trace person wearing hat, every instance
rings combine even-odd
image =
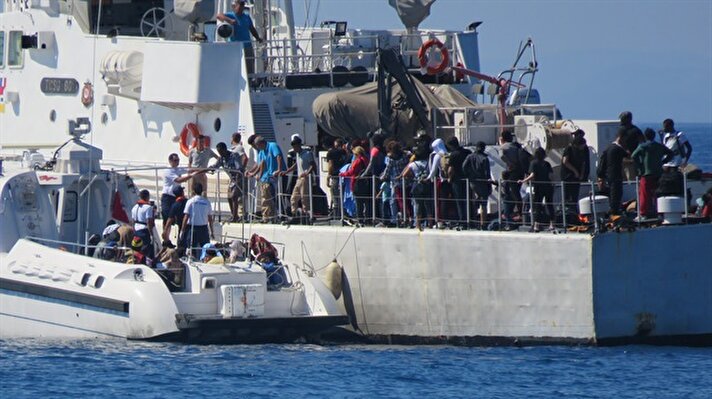
[[[356,213],[355,217],[363,221],[363,213],[370,205],[370,198],[365,195],[369,194],[362,191],[364,190],[357,190],[357,178],[365,169],[368,163],[368,159],[366,157],[366,152],[362,146],[356,146],[351,150],[355,157],[346,171],[340,173],[339,176],[349,178],[350,180],[349,186],[355,198],[356,206]]]
[[[232,12],[220,13],[215,17],[218,21],[229,23],[233,28],[232,34],[228,39],[229,42],[238,43],[242,43],[244,51],[244,56],[246,61],[247,73],[254,74],[254,50],[250,38],[250,34],[256,39],[258,43],[262,42],[250,16],[244,12],[246,0],[237,0],[232,2]]]
[[[149,202],[150,198],[150,194],[148,190],[141,190],[139,193],[139,199],[132,209],[131,213],[131,217],[134,223],[134,236],[141,238],[145,247],[144,251],[150,258],[153,254],[152,232],[155,226],[154,206]]]
[[[190,152],[188,158],[188,165],[189,171],[193,173],[191,183],[191,185],[195,183],[201,183],[205,193],[208,193],[207,176],[205,173],[208,169],[209,161],[213,158],[218,159],[218,156],[209,148],[205,146],[205,142],[206,136],[200,135],[196,140],[196,145]]]
[[[302,148],[302,139],[297,135],[293,135],[291,145],[296,157],[295,163],[282,173],[282,175],[288,174],[297,169],[297,179],[290,200],[292,212],[296,217],[296,214],[302,212],[309,215],[310,209],[310,181],[314,183],[314,178],[313,174],[316,169],[316,165],[313,153],[309,150]]]
[[[184,188],[179,185],[174,187],[173,194],[175,199],[173,204],[164,223],[162,237],[164,241],[170,241],[172,226],[175,225],[178,227],[178,237],[180,237],[181,229],[181,224],[187,199],[185,196]]]
[[[150,266],[150,259],[146,256],[144,252],[145,244],[143,240],[138,236],[134,236],[131,242],[131,249],[128,251],[126,263],[129,264],[142,264]]]

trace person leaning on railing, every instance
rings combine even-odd
[[[541,231],[541,223],[545,222],[543,215],[545,209],[547,214],[549,223],[549,230],[554,230],[553,187],[551,183],[551,177],[553,170],[550,164],[545,160],[546,156],[546,151],[540,147],[534,151],[534,158],[530,164],[529,173],[525,178],[519,181],[520,185],[522,183],[532,182],[534,208],[535,210],[535,222],[532,231],[537,232]],[[545,206],[542,204],[546,202]]]
[[[281,173],[283,176],[293,172],[296,168],[297,172],[297,178],[290,200],[291,207],[294,218],[301,214],[308,215],[311,210],[309,197],[310,191],[310,178],[316,169],[316,165],[312,151],[302,148],[302,139],[296,134],[290,143],[294,151],[296,159],[294,164]]]
[[[341,194],[339,184],[339,171],[347,162],[347,153],[344,149],[344,141],[340,137],[333,140],[332,148],[327,151],[326,158],[328,167],[327,171],[328,175],[327,185],[330,191],[331,200],[330,209],[330,217],[335,215],[340,206],[340,200]]]

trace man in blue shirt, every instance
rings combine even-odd
[[[245,4],[245,0],[235,0],[232,5],[233,12],[221,13],[216,16],[217,20],[231,24],[233,28],[233,33],[227,40],[231,42],[242,42],[244,49],[244,53],[248,75],[254,73],[254,50],[250,38],[250,33],[258,42],[262,42],[250,16],[244,12]]]
[[[276,142],[268,142],[262,137],[258,135],[253,135],[247,142],[258,150],[257,163],[253,169],[247,172],[247,176],[252,176],[259,177],[260,196],[262,201],[261,205],[263,222],[269,222],[271,218],[275,216],[274,207],[275,188],[274,187],[275,180],[284,169],[284,159],[281,150]]]

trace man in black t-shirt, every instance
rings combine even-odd
[[[461,146],[457,137],[453,136],[446,140],[446,147],[450,152],[447,167],[447,174],[448,180],[451,184],[453,196],[456,205],[458,217],[457,223],[461,225],[466,222],[467,216],[466,191],[467,187],[462,165],[467,157],[472,152]]]
[[[566,207],[573,207],[574,209],[579,198],[580,186],[580,182],[587,181],[590,170],[590,166],[589,153],[586,141],[582,136],[576,136],[571,144],[565,148],[562,158],[561,173],[561,179],[564,183],[564,199]]]
[[[614,142],[609,145],[599,158],[599,163],[597,169],[597,175],[599,188],[602,188],[604,182],[608,184],[609,188],[609,195],[610,213],[615,215],[620,213],[621,207],[622,192],[623,172],[623,160],[628,155],[627,151],[623,148],[622,142],[627,130],[625,127],[621,126]]]
[[[336,138],[331,149],[327,153],[326,158],[328,165],[328,176],[327,185],[330,190],[331,199],[330,210],[330,214],[334,214],[339,207],[340,190],[339,185],[339,171],[347,162],[347,154],[343,147],[344,147],[344,141],[340,138]]]
[[[181,221],[182,223],[185,205],[187,200],[184,194],[184,188],[181,186],[176,186],[173,190],[173,195],[175,196],[175,200],[169,211],[163,227],[163,234],[162,236],[164,241],[169,241],[171,229],[174,224],[178,226],[178,237],[180,237]]]
[[[627,155],[623,163],[623,177],[628,180],[636,180],[637,172],[634,162],[630,156],[640,143],[641,144],[645,142],[645,137],[640,129],[635,125],[632,122],[633,117],[631,111],[624,111],[619,115],[621,131],[624,131],[620,145],[627,151]]]

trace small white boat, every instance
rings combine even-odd
[[[338,309],[333,293],[306,267],[280,263],[276,268],[285,281],[277,285],[270,284],[269,273],[254,259],[219,265],[180,261],[177,268],[160,270],[145,265],[120,263],[89,256],[97,248],[87,244],[89,232],[101,232],[118,203],[132,204],[136,197],[136,188],[128,176],[99,169],[101,151],[74,138],[67,142],[45,168],[12,172],[0,177],[0,337],[121,337],[145,340],[173,340],[193,342],[287,342],[304,337],[308,339],[316,338],[321,331],[349,321]]]

